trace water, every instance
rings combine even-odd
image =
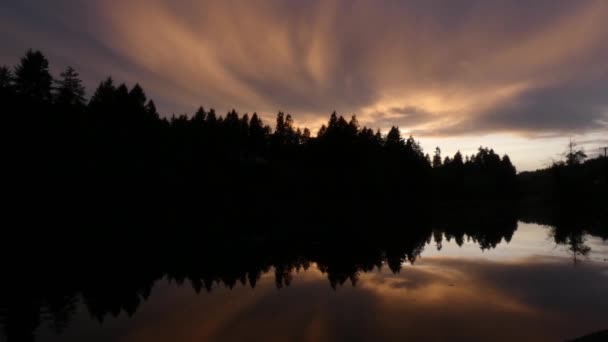
[[[556,244],[555,231],[549,227],[519,222],[516,231],[499,238],[495,248],[480,249],[481,242],[465,236],[461,239],[438,232],[414,249],[421,253],[390,258],[390,250],[381,258],[339,259],[340,252],[330,256],[321,253],[315,260],[295,257],[291,261],[273,260],[267,268],[253,273],[255,287],[251,287],[250,274],[219,269],[201,274],[202,282],[198,283],[193,277],[161,274],[149,281],[151,289],[134,286],[118,277],[106,280],[101,289],[83,290],[72,298],[68,317],[53,317],[48,303],[42,305],[41,322],[30,337],[38,341],[378,341],[477,341],[561,341],[608,328],[608,242],[590,235],[570,237],[565,244]],[[104,289],[106,295],[118,300],[119,305],[103,307]],[[17,329],[7,326],[7,308],[4,308],[4,330]],[[29,324],[9,321],[27,331]],[[221,259],[216,264],[229,265],[234,263]],[[207,274],[223,274],[205,280]]]

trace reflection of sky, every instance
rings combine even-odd
[[[608,246],[590,238],[588,243],[594,251],[593,256],[574,266],[570,254],[561,246],[556,248],[547,228],[521,223],[510,244],[501,244],[497,249],[482,252],[474,243],[465,243],[462,248],[445,241],[440,253],[431,244],[414,265],[406,265],[395,275],[385,266],[379,271],[360,273],[357,286],[343,285],[333,291],[326,276],[315,267],[297,273],[289,287],[276,290],[272,271],[264,275],[255,288],[238,285],[232,290],[219,286],[210,293],[196,294],[189,285],[179,286],[163,280],[156,285],[149,300],[142,304],[136,314],[128,320],[123,312],[118,318],[109,318],[101,325],[90,320],[84,310],[61,337],[42,332],[41,336],[64,341],[226,341],[363,341],[379,340],[394,341],[408,340],[493,341],[559,341],[607,328],[606,311],[608,304],[608,263],[594,259],[607,255]]]
[[[478,244],[471,240],[467,241],[460,248],[453,239],[448,242],[444,237],[441,250],[437,250],[434,240],[428,244],[421,256],[422,259],[439,256],[446,257],[471,258],[481,258],[485,260],[502,261],[516,261],[531,258],[572,258],[572,254],[568,251],[568,247],[563,245],[557,245],[551,235],[551,231],[550,227],[545,227],[532,224],[528,224],[520,222],[516,231],[511,241],[507,243],[503,240],[496,248],[488,250],[481,251]],[[601,238],[590,236],[585,236],[585,244],[591,247],[591,251],[586,259],[593,261],[602,261],[608,258],[608,242],[604,242]]]

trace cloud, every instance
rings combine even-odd
[[[467,117],[462,121],[443,129],[440,133],[444,134],[485,132],[517,130],[530,135],[551,133],[556,134],[563,134],[608,130],[608,71],[593,80],[575,80],[571,82],[526,90],[506,102],[500,104],[488,111]]]
[[[385,129],[394,125],[423,136],[450,136],[500,132],[530,135],[537,134],[581,133],[606,129],[608,100],[608,43],[604,37],[608,27],[608,3],[602,0],[574,1],[538,1],[524,6],[516,2],[471,0],[459,1],[404,1],[322,0],[305,1],[275,0],[255,1],[133,0],[120,2],[59,0],[53,1],[26,0],[0,4],[2,24],[0,56],[3,64],[14,64],[25,48],[42,48],[60,68],[68,64],[76,66],[92,89],[102,77],[108,75],[131,84],[140,82],[166,115],[176,112],[192,112],[199,104],[225,111],[235,108],[242,112],[259,111],[269,119],[279,110],[291,112],[298,123],[318,128],[333,109],[345,115],[356,113],[362,124]]]
[[[394,107],[383,112],[379,111],[369,114],[365,121],[371,124],[372,127],[377,126],[385,127],[389,126],[406,127],[410,127],[429,122],[434,120],[435,115],[421,108],[413,106],[407,106],[403,107]]]

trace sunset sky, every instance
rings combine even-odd
[[[608,146],[608,0],[554,1],[517,1],[394,1],[362,0],[282,1],[108,0],[22,0],[0,2],[0,64],[14,66],[28,48],[39,49],[48,56],[54,76],[69,64],[79,71],[90,95],[100,81],[108,76],[131,85],[139,81],[164,116],[193,112],[200,105],[222,113],[233,108],[242,113],[256,111],[271,121],[279,109],[292,114],[297,124],[317,130],[333,110],[346,116],[356,114],[361,124],[385,130],[397,124],[405,134],[413,134],[430,155],[436,145],[452,155],[458,149],[470,155],[481,145],[494,147],[498,153],[508,153],[520,171],[539,168],[558,158],[570,138],[576,139],[593,158],[601,146]]]

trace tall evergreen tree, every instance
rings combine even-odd
[[[200,106],[197,110],[192,119],[192,120],[196,125],[201,126],[204,124],[206,117],[207,114],[202,106]]]
[[[422,148],[418,142],[410,135],[406,141],[405,144],[405,149],[406,151],[412,159],[424,159],[424,153]]]
[[[49,63],[45,56],[39,51],[35,51],[29,50],[21,60],[20,65],[17,66],[15,70],[15,84],[18,94],[29,99],[44,101],[51,101],[51,88],[53,79],[49,71]]]
[[[438,168],[442,166],[441,151],[442,150],[438,147],[436,147],[433,158],[432,163],[433,168]]]
[[[455,167],[462,167],[464,164],[463,158],[461,152],[459,151],[457,151],[453,158],[452,163]]]
[[[89,102],[89,107],[95,112],[104,112],[115,108],[117,99],[116,96],[116,88],[113,79],[110,77],[105,80],[106,81],[101,82]]]
[[[385,144],[386,147],[393,149],[399,149],[403,147],[404,146],[404,142],[398,127],[394,126],[392,126],[388,133],[386,137]]]
[[[333,111],[330,117],[330,119],[328,125],[328,129],[331,128],[335,127],[337,125],[338,121],[337,115],[336,111]]]
[[[512,163],[509,156],[505,154],[506,155],[503,155],[501,162],[502,162],[502,166],[506,171],[507,173],[512,175],[515,176],[516,174],[516,169],[514,165]]]
[[[277,115],[275,129],[275,135],[279,136],[283,136],[285,132],[285,122],[284,113],[280,111]]]
[[[159,119],[159,114],[157,111],[156,105],[155,104],[153,100],[149,100],[145,107],[145,111],[148,116],[149,117],[154,119],[157,120]]]
[[[311,138],[311,133],[309,129],[305,127],[302,133],[302,144],[305,144],[309,142]]]
[[[317,134],[318,139],[319,138],[321,138],[326,134],[327,130],[327,127],[323,124],[320,128]]]
[[[213,126],[217,123],[218,120],[217,115],[214,109],[212,107],[208,113],[207,112],[206,122],[208,125]]]
[[[128,88],[125,83],[121,83],[116,89],[115,93],[116,97],[117,104],[122,111],[123,111],[127,110],[130,103],[129,91]]]
[[[61,78],[55,81],[56,87],[55,102],[61,105],[74,106],[83,106],[85,103],[85,89],[79,77],[79,75],[72,67],[68,66],[65,71],[61,73]]]
[[[129,92],[129,101],[132,106],[137,110],[143,110],[145,106],[147,98],[143,89],[139,84],[135,84],[135,85]]]

